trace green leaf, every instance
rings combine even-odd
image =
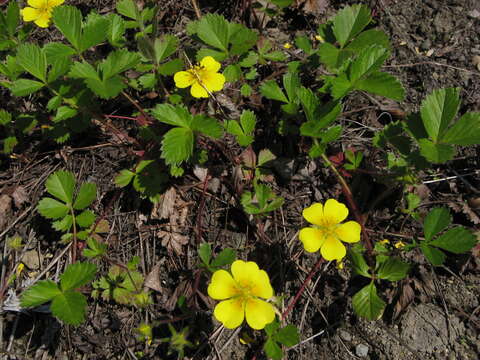
[[[205,115],[197,115],[193,117],[191,125],[192,130],[214,138],[220,138],[223,134],[223,128],[221,124],[215,118],[211,118]]]
[[[378,278],[387,280],[392,281],[397,281],[405,278],[408,274],[410,268],[409,264],[404,262],[400,259],[396,257],[388,257],[388,259],[381,264],[377,272]]]
[[[225,76],[226,82],[234,82],[240,79],[242,75],[242,71],[239,64],[230,64],[224,69],[223,74]]]
[[[152,115],[158,120],[162,122],[170,125],[182,127],[189,128],[192,121],[192,116],[188,110],[183,106],[174,106],[170,104],[158,104],[152,111]]]
[[[308,89],[302,86],[298,89],[297,95],[299,99],[308,121],[316,122],[317,118],[316,113],[318,110],[320,102],[318,98],[311,89]]]
[[[57,171],[48,177],[45,185],[48,192],[55,197],[63,201],[68,204],[72,203],[75,184],[75,180],[74,176],[71,172],[65,171]]]
[[[423,224],[425,239],[428,242],[436,235],[442,231],[451,224],[452,219],[449,210],[446,208],[433,208],[428,214],[425,219]]]
[[[29,95],[39,90],[45,86],[43,83],[36,81],[28,79],[19,79],[15,81],[14,81],[10,89],[11,90],[13,95],[16,96],[24,96]]]
[[[72,215],[67,215],[62,219],[58,221],[53,222],[52,225],[53,228],[58,231],[64,232],[68,232],[73,224],[73,219]]]
[[[134,1],[132,0],[121,0],[116,3],[116,8],[117,12],[131,19],[136,20],[140,20],[139,17],[139,11]]]
[[[299,334],[298,329],[296,326],[289,324],[284,327],[279,329],[275,335],[273,337],[276,341],[288,347],[291,347],[299,343],[300,338]]]
[[[307,55],[311,55],[313,51],[312,44],[310,40],[307,36],[303,35],[301,36],[297,36],[295,39],[295,45],[300,49],[304,51]]]
[[[126,26],[125,21],[118,15],[113,13],[108,15],[109,25],[107,33],[107,38],[110,44],[117,47],[124,45],[124,39],[123,37],[125,32]]]
[[[352,41],[348,45],[345,49],[350,50],[354,52],[360,52],[364,49],[373,45],[377,45],[385,48],[390,50],[391,46],[390,41],[388,35],[383,31],[375,29],[371,29],[361,33]]]
[[[333,32],[336,39],[343,48],[346,43],[358,34],[370,23],[371,19],[370,9],[363,5],[355,5],[351,6],[347,6],[338,12],[333,21]]]
[[[78,113],[76,109],[71,108],[67,106],[62,106],[57,109],[57,111],[55,116],[53,119],[54,122],[58,122],[63,121],[69,119],[73,117]]]
[[[283,77],[283,85],[287,94],[287,96],[289,100],[289,102],[296,102],[297,98],[297,92],[299,88],[300,90],[301,84],[300,80],[298,74],[299,73],[295,73],[287,72]]]
[[[104,99],[108,99],[113,98],[119,95],[122,90],[126,88],[126,85],[123,80],[120,76],[115,76],[108,79],[103,80],[88,79],[84,80],[87,87],[100,97]]]
[[[85,285],[93,280],[97,269],[96,265],[92,263],[84,262],[78,262],[68,266],[60,277],[60,285],[63,292],[65,292],[69,290],[73,290]]]
[[[289,101],[275,80],[266,80],[260,87],[260,93],[268,99],[280,101],[286,103],[290,102]]]
[[[256,52],[252,51],[251,50],[248,54],[243,56],[238,64],[240,66],[245,68],[249,68],[257,64],[259,57],[259,56]]]
[[[224,249],[212,260],[211,265],[212,267],[217,268],[223,267],[231,264],[235,261],[236,257],[236,252],[235,250],[230,248],[225,248],[227,249]]]
[[[446,255],[441,251],[424,243],[420,243],[420,248],[427,260],[435,266],[439,266],[443,264],[446,258]]]
[[[374,320],[378,320],[382,315],[385,308],[386,304],[377,294],[377,290],[374,283],[372,282],[363,288],[353,296],[352,301],[352,305],[354,310],[357,315],[367,319],[371,321]]]
[[[96,216],[91,210],[86,210],[76,216],[76,222],[80,227],[87,228],[89,227],[95,222]]]
[[[10,1],[7,8],[6,13],[5,20],[8,33],[11,38],[15,35],[16,29],[18,27],[20,20],[20,12],[19,7],[17,1]]]
[[[69,211],[69,207],[63,203],[51,198],[42,198],[37,205],[37,209],[42,216],[49,219],[54,219],[63,218]]]
[[[263,348],[266,354],[269,359],[277,360],[281,360],[283,356],[283,353],[281,347],[275,341],[270,338],[265,342]]]
[[[171,55],[177,50],[178,44],[178,38],[172,35],[164,35],[163,38],[157,38],[154,43],[155,59],[157,64],[164,60]]]
[[[22,307],[33,307],[38,306],[50,301],[61,293],[61,292],[56,283],[50,280],[41,281],[29,288],[22,294],[20,303]]]
[[[106,254],[107,250],[107,244],[98,241],[94,238],[92,237],[88,237],[86,241],[88,247],[83,249],[82,255],[89,258],[93,258],[100,257]]]
[[[54,316],[66,323],[72,325],[79,325],[85,321],[85,315],[87,303],[85,296],[77,292],[69,291],[70,292],[61,293],[54,298],[51,304],[50,308]]]
[[[450,88],[432,91],[426,98],[422,103],[420,111],[422,120],[429,137],[435,142],[444,135],[445,131],[456,115],[458,111],[460,103],[459,93],[459,89],[455,88]]]
[[[240,91],[241,95],[245,97],[248,97],[252,95],[253,91],[252,87],[249,84],[245,83],[241,86]]]
[[[121,73],[137,65],[140,61],[140,56],[136,53],[130,52],[126,50],[117,50],[110,53],[107,58],[100,66],[104,80],[111,78],[116,75]]]
[[[470,251],[477,243],[477,239],[475,235],[470,231],[463,227],[456,227],[449,230],[434,240],[429,242],[429,245],[434,246],[453,253],[458,254],[464,253]]]
[[[352,267],[355,273],[362,276],[369,278],[371,278],[370,270],[368,265],[365,259],[360,251],[355,248],[352,248],[348,250],[347,255],[348,253],[348,258],[352,264]]]
[[[156,85],[157,81],[156,75],[152,73],[148,73],[143,75],[138,78],[138,81],[144,89],[152,89]]]
[[[47,65],[46,58],[45,54],[39,46],[35,44],[22,44],[18,47],[17,54],[17,61],[19,65],[23,67],[26,71],[41,81],[46,82],[46,77]]]
[[[358,57],[351,65],[349,73],[349,77],[350,81],[354,82],[359,79],[380,69],[380,68],[387,58],[389,54],[388,50],[380,46],[374,45],[362,51]]]
[[[184,64],[182,60],[178,58],[165,62],[167,63],[161,64],[158,68],[158,73],[164,76],[169,76],[173,75],[177,72],[182,70],[184,68]]]
[[[3,152],[6,154],[8,154],[12,152],[14,148],[18,143],[18,139],[14,136],[9,136],[3,139],[4,142],[3,147]]]
[[[241,115],[240,118],[240,123],[243,129],[244,134],[246,135],[251,134],[254,132],[256,123],[256,116],[254,112],[249,110],[243,110]]]
[[[211,245],[208,243],[202,243],[199,248],[198,251],[199,256],[203,263],[208,266],[210,263],[210,262],[212,255]]]
[[[340,114],[342,110],[342,102],[332,101],[334,102],[329,102],[320,108],[315,109],[314,113],[306,112],[308,114],[307,118],[311,119],[300,126],[300,131],[303,136],[308,136],[317,138],[321,137],[324,138],[326,134],[323,130],[335,121]],[[331,131],[336,131],[338,137],[341,133],[341,128],[339,129]],[[333,140],[326,141],[328,142],[333,141],[336,137],[332,137]],[[302,107],[304,103],[302,100]]]
[[[252,48],[256,44],[258,39],[258,35],[255,31],[248,28],[243,25],[236,23],[229,23],[229,41],[232,45],[230,49],[230,55],[242,55]]]
[[[469,112],[471,113],[464,114],[454,125],[449,128],[441,138],[441,142],[446,142],[450,144],[460,145],[464,146],[480,144],[480,112]]]
[[[216,60],[220,62],[225,60],[228,56],[223,52],[209,48],[201,48],[196,54],[195,58],[199,63],[204,57],[209,56],[211,56]]]
[[[432,163],[444,163],[450,160],[452,160],[455,154],[455,149],[453,146],[446,144],[438,144],[433,142],[428,139],[421,139],[418,141],[420,148],[420,152],[423,157]]]
[[[120,171],[119,175],[116,176],[114,182],[115,180],[115,184],[120,187],[124,187],[128,185],[132,180],[135,176],[135,173],[130,171],[131,170],[124,169]]]
[[[87,21],[84,27],[79,45],[79,51],[82,52],[105,41],[106,40],[110,24],[109,20],[106,18],[97,14],[92,13],[88,17]]]
[[[229,33],[229,24],[222,15],[215,14],[209,13],[201,18],[197,23],[196,28],[196,34],[202,41],[211,46],[226,52],[228,51]]]
[[[334,99],[334,100],[338,100],[342,98],[348,94],[352,89],[353,84],[350,81],[345,73],[342,73],[341,75],[331,80],[332,90],[331,88],[331,93]]]
[[[96,80],[100,81],[100,78],[97,72],[93,66],[86,62],[75,62],[72,66],[70,72],[69,71],[69,76],[73,78],[88,79]]]
[[[77,197],[74,203],[73,207],[77,210],[81,210],[87,207],[95,200],[97,193],[97,188],[96,184],[92,183],[83,183],[80,189]]]
[[[392,99],[400,101],[404,99],[405,94],[405,90],[402,85],[397,78],[389,74],[382,72],[374,72],[364,79],[361,79],[355,82],[355,88],[359,90],[363,90],[374,94],[386,97]]]
[[[81,41],[82,15],[79,9],[73,6],[60,6],[54,8],[52,12],[52,18],[55,25],[75,49],[79,50]]]
[[[290,6],[294,1],[295,0],[269,0],[269,1],[277,6],[282,9],[283,8]]]
[[[318,51],[318,55],[320,59],[321,62],[326,65],[329,70],[332,71],[338,67],[339,65],[339,60],[340,50],[333,45],[327,42],[320,44]]]
[[[194,141],[194,134],[192,130],[188,128],[175,128],[168,131],[164,136],[162,143],[161,149],[162,153],[161,156],[165,161],[167,165],[174,165],[182,163],[184,161],[188,160],[193,153]]]

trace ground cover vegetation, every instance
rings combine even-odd
[[[0,87],[11,100],[25,105],[14,108],[0,103],[1,166],[6,168],[17,161],[24,161],[27,153],[46,148],[59,156],[58,166],[40,177],[39,198],[30,208],[38,218],[29,231],[44,232],[55,257],[43,271],[26,273],[24,257],[35,235],[29,236],[27,244],[15,229],[14,219],[1,234],[5,245],[1,289],[2,300],[17,317],[9,335],[9,352],[21,315],[36,325],[38,312],[63,326],[66,339],[95,322],[94,309],[109,307],[121,313],[127,310],[133,320],[123,335],[129,337],[128,354],[99,354],[97,358],[196,358],[221,357],[213,343],[218,331],[238,329],[231,336],[245,347],[243,358],[287,359],[307,338],[299,307],[306,295],[315,297],[312,281],[323,269],[336,282],[349,280],[341,301],[358,321],[391,321],[413,303],[412,284],[420,268],[455,273],[455,262],[463,271],[479,257],[478,231],[441,201],[425,203],[423,197],[425,176],[439,168],[451,168],[457,156],[474,151],[480,143],[480,112],[463,108],[461,87],[432,88],[408,113],[381,110],[389,120],[374,132],[362,137],[363,147],[350,146],[346,141],[350,127],[342,120],[351,97],[363,96],[379,105],[379,99],[394,104],[404,101],[408,89],[387,69],[394,50],[388,34],[378,26],[371,9],[365,4],[344,5],[310,31],[280,43],[262,34],[261,23],[285,18],[295,6],[295,1],[246,2],[259,23],[231,20],[219,13],[201,11],[196,1],[192,1],[196,16],[184,24],[180,36],[164,31],[159,22],[163,7],[152,1],[117,0],[111,9],[100,14],[97,10],[61,0],[28,0],[23,6],[16,1],[7,2],[0,13]],[[289,241],[280,242],[280,234],[269,229],[296,196],[281,185],[293,178],[282,159],[288,154],[321,167],[338,190],[312,196],[297,209],[295,222],[284,227],[294,232]],[[93,140],[85,148],[102,151],[99,139],[109,139],[106,145],[125,150],[121,165],[108,180],[114,187],[108,195],[100,190],[99,176],[65,166],[65,158],[87,138]],[[123,195],[129,213],[136,214],[138,223],[155,228],[160,243],[153,245],[153,266],[148,265],[144,247],[119,254],[119,220],[108,213]],[[226,229],[232,216],[252,233],[238,240],[231,237],[211,238],[205,213],[211,213],[207,199],[219,197]],[[367,176],[383,190],[373,201],[374,205],[393,198],[389,223],[372,228],[361,178]],[[287,255],[292,247],[311,267],[293,289],[286,286],[285,268],[294,266],[286,255],[275,256],[275,262],[257,253],[264,251]],[[176,264],[177,276],[161,275],[161,261],[183,257],[189,259]],[[177,191],[197,191],[199,201],[177,204]],[[185,230],[187,211],[192,205],[197,211],[189,231]],[[43,28],[56,34],[45,39],[33,36]],[[149,223],[141,213],[147,208],[156,214]],[[82,351],[74,347],[67,351],[72,358]],[[27,347],[28,357],[34,357],[35,351]],[[476,188],[462,177],[471,190]]]

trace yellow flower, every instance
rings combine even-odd
[[[292,48],[292,44],[287,42],[288,43],[286,43],[282,46],[286,49],[288,49]]]
[[[390,243],[391,242],[387,239],[382,239],[384,240],[379,241],[380,244],[385,245]]]
[[[324,206],[320,203],[315,203],[303,210],[303,217],[314,226],[301,229],[299,234],[299,238],[307,252],[315,252],[320,249],[321,255],[328,261],[335,260],[339,261],[345,257],[346,253],[346,249],[342,242],[353,243],[358,242],[360,239],[361,225],[353,220],[342,224],[341,223],[348,215],[348,209],[344,204],[340,203],[334,199],[328,199]]]
[[[399,241],[394,244],[395,248],[400,249],[406,246],[406,244],[401,241]]]
[[[191,86],[190,92],[193,97],[200,98],[207,98],[211,92],[222,90],[225,82],[225,78],[223,74],[217,73],[222,65],[210,56],[206,56],[201,60],[199,65],[196,65],[186,71],[177,72],[174,76],[175,85],[179,88],[185,88]]]
[[[21,10],[21,15],[23,16],[23,20],[26,22],[34,21],[35,24],[40,27],[45,28],[49,27],[50,20],[52,13],[53,8],[62,4],[65,0],[28,0],[28,5],[31,7],[26,7]]]
[[[227,328],[232,329],[241,325],[245,317],[249,326],[257,330],[263,329],[265,325],[272,322],[275,317],[275,311],[273,305],[261,299],[268,299],[273,296],[273,292],[268,275],[264,270],[260,270],[258,266],[255,262],[245,262],[241,260],[235,260],[231,266],[231,274],[225,270],[218,270],[213,274],[210,285],[208,287],[208,295],[212,298],[218,300],[223,300],[215,306],[214,313],[215,318],[219,321]]]
[[[324,40],[323,37],[319,35],[316,35],[315,38],[316,40],[322,42],[323,44]]]

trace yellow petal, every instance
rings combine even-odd
[[[48,7],[50,8],[58,6],[64,3],[64,0],[48,0]]]
[[[359,241],[360,239],[361,228],[360,224],[354,221],[349,221],[347,222],[339,225],[336,229],[336,233],[339,238],[343,241],[349,243],[354,243]]]
[[[300,230],[299,237],[300,241],[302,242],[304,247],[307,252],[314,252],[318,251],[325,241],[325,236],[322,230],[312,228],[304,228]]]
[[[272,286],[271,286],[269,277],[267,273],[263,270],[260,270],[256,278],[252,279],[254,286],[251,290],[251,294],[255,296],[267,299],[271,298],[274,295]]]
[[[265,325],[271,323],[275,317],[275,313],[274,309],[272,305],[264,301],[252,298],[247,301],[245,309],[246,319],[248,325],[254,329],[259,330],[264,329]]]
[[[214,59],[214,58],[210,56],[206,56],[200,61],[200,65],[205,71],[214,73],[218,72],[221,66],[221,64]]]
[[[227,328],[232,329],[237,327],[241,325],[244,319],[245,310],[244,307],[244,302],[240,298],[222,301],[218,304],[216,306],[214,310],[214,315],[216,319],[220,322]]]
[[[35,20],[34,23],[38,26],[43,28],[47,28],[49,26],[50,22],[51,15],[49,13],[45,12],[43,12],[40,16],[40,17]]]
[[[242,260],[237,260],[232,263],[231,268],[232,275],[234,280],[241,286],[246,287],[250,285],[254,281],[258,278],[260,270],[258,266],[255,262],[250,261],[246,262]]]
[[[212,276],[211,282],[207,290],[209,296],[214,299],[219,300],[227,299],[233,297],[239,293],[236,283],[228,272],[224,270],[217,270]]]
[[[225,78],[223,74],[217,73],[206,73],[202,76],[201,80],[207,89],[211,92],[222,90],[223,87],[225,82]]]
[[[47,6],[47,4],[48,0],[28,0],[27,2],[29,6],[39,9],[48,7]]]
[[[324,224],[325,226],[338,224],[344,220],[345,220],[348,215],[348,208],[343,204],[334,199],[328,199],[324,206]]]
[[[309,207],[305,208],[302,213],[303,217],[310,223],[315,225],[319,225],[319,226],[323,224],[323,205],[320,203],[314,203]]]
[[[325,259],[329,261],[334,260],[341,260],[346,254],[346,249],[344,245],[337,239],[333,237],[328,237],[325,242],[321,248],[321,254]]]
[[[41,15],[41,11],[31,7],[26,7],[20,11],[23,18],[23,20],[27,22],[37,20]]]
[[[190,92],[193,97],[198,98],[208,98],[209,94],[208,93],[198,82],[194,82],[191,88]]]
[[[196,80],[195,76],[191,73],[187,71],[180,71],[176,73],[175,72],[174,79],[176,87],[181,88],[185,88],[192,85]]]

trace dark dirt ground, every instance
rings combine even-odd
[[[284,207],[268,218],[261,237],[233,200],[234,167],[221,156],[212,156],[211,178],[205,193],[202,170],[190,171],[172,186],[169,199],[152,208],[148,201],[141,201],[133,191],[116,189],[112,180],[120,170],[132,165],[131,149],[106,133],[94,132],[64,146],[31,142],[18,157],[2,163],[0,174],[0,241],[17,234],[29,241],[23,260],[31,277],[38,275],[63,249],[49,225],[34,209],[43,192],[45,178],[59,168],[72,170],[80,180],[96,182],[100,194],[93,210],[110,221],[111,230],[106,238],[111,257],[127,262],[133,255],[140,255],[142,273],[150,276],[154,305],[144,312],[110,303],[90,301],[88,321],[78,328],[60,326],[49,314],[33,313],[22,315],[7,310],[2,316],[4,354],[9,359],[134,359],[135,351],[144,351],[148,358],[167,358],[165,344],[154,342],[150,347],[136,340],[132,330],[142,321],[163,320],[180,315],[172,310],[179,295],[185,295],[190,306],[201,310],[193,320],[173,324],[191,327],[191,340],[200,345],[187,356],[196,359],[251,359],[256,353],[240,343],[235,331],[219,330],[209,315],[214,303],[205,296],[207,279],[202,276],[198,296],[193,296],[192,287],[195,280],[196,249],[201,240],[211,242],[219,249],[229,246],[237,249],[241,257],[256,261],[271,274],[274,288],[285,293],[285,306],[295,294],[316,260],[315,256],[305,254],[296,236],[301,224],[301,210],[313,202],[341,196],[341,189],[333,175],[319,163],[292,154],[279,138],[272,140],[280,152],[275,190],[286,199]],[[364,284],[345,270],[338,271],[332,264],[317,274],[287,321],[300,329],[302,343],[288,351],[288,359],[423,359],[478,359],[480,352],[480,257],[469,256],[452,258],[444,267],[434,269],[417,255],[410,279],[383,290],[389,304],[383,320],[368,322],[353,316],[350,297]],[[322,1],[306,1],[315,11],[290,10],[282,21],[268,21],[262,31],[280,46],[298,33],[313,34],[315,28],[347,3],[365,3],[373,9],[375,22],[390,35],[394,51],[385,69],[400,78],[407,91],[406,100],[399,104],[355,93],[347,100],[342,120],[346,128],[342,142],[344,148],[353,146],[366,152],[366,168],[376,167],[370,140],[376,130],[390,121],[391,108],[401,111],[417,110],[420,102],[431,90],[444,87],[461,87],[462,106],[460,112],[480,111],[480,69],[475,62],[480,53],[480,3],[476,0],[416,0]],[[422,187],[422,213],[438,203],[450,207],[456,223],[479,230],[480,209],[471,207],[467,201],[479,199],[479,148],[470,148],[468,152],[461,152],[450,165],[433,168]],[[393,189],[383,201],[375,203],[375,197],[386,189],[367,176],[356,179],[361,197],[357,200],[369,219],[366,225],[373,239],[394,238],[388,233],[417,234],[419,225],[409,221],[403,227],[404,217],[394,210],[400,207],[400,189]],[[180,34],[188,20],[196,18],[189,1],[162,1],[161,24],[165,32]],[[210,1],[199,1],[203,13],[218,11],[237,21],[244,1]],[[109,0],[70,1],[85,10],[93,7],[103,13],[111,11],[114,2]],[[66,259],[62,258],[46,274],[53,279],[62,271]],[[2,92],[6,106],[35,107],[30,103],[17,104]],[[156,338],[167,336],[167,327],[162,325],[155,329]],[[115,125],[132,132],[132,123],[118,121]],[[36,38],[44,39],[55,35],[39,31]],[[338,143],[331,153],[343,150]]]

